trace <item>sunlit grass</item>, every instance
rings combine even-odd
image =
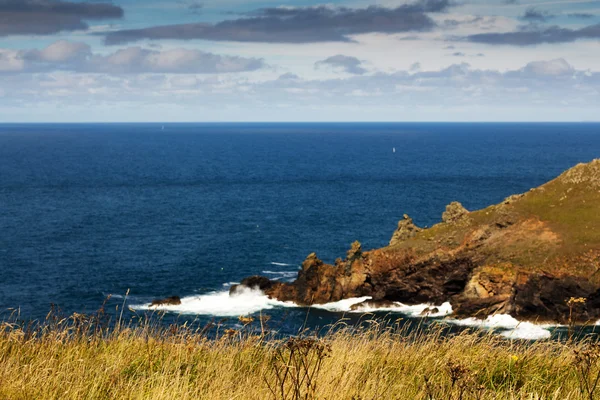
[[[364,324],[362,328],[348,327],[342,322],[318,338],[306,336],[307,341],[288,342],[288,338],[274,339],[258,321],[241,320],[239,330],[161,324],[151,319],[125,324],[119,322],[108,325],[100,316],[75,315],[66,319],[50,318],[40,326],[5,322],[0,332],[0,399],[281,399],[286,392],[290,398],[346,399],[592,399],[581,394],[580,384],[585,379],[594,380],[598,370],[596,350],[587,342],[565,343],[551,341],[529,342],[509,341],[490,334],[467,332],[452,336],[444,335],[441,329],[407,331],[399,325],[382,326],[374,321]],[[311,375],[310,387],[306,390],[305,382],[296,382],[288,376],[304,366]],[[583,361],[591,366],[585,377],[579,374]]]

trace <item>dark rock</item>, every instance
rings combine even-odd
[[[511,297],[508,295],[500,295],[483,298],[467,298],[463,296],[458,296],[452,299],[451,303],[453,310],[453,314],[457,317],[463,318],[464,317],[478,317],[483,318],[489,315],[498,313],[501,314],[508,313],[508,309],[506,308],[507,302]]]
[[[152,307],[161,306],[176,305],[180,305],[181,301],[180,297],[176,296],[166,298],[162,299],[156,299],[152,301],[151,306]]]
[[[439,309],[436,307],[429,307],[425,309],[419,314],[422,316],[426,316],[439,313]]]
[[[242,287],[253,289],[257,289],[263,291],[270,289],[275,283],[268,278],[261,276],[252,276],[242,280],[239,285],[234,285],[230,288],[229,293],[231,295],[235,294]]]
[[[400,302],[406,304],[417,304],[430,303],[441,304],[453,296],[460,294],[464,289],[475,266],[469,258],[458,258],[442,262],[435,259],[430,259],[408,266],[403,270],[398,270],[393,276],[381,276],[384,280],[380,285],[383,291],[383,299]]]
[[[516,286],[515,290],[513,315],[517,318],[528,319],[538,318],[542,321],[546,320],[557,321],[566,323],[569,316],[569,308],[566,302],[571,298],[585,298],[589,297],[596,292],[596,287],[586,279],[579,277],[568,276],[559,278],[548,274],[544,275],[539,274],[529,275],[524,283]],[[575,317],[579,320],[587,320],[591,317],[585,307],[581,310],[581,314]],[[591,309],[593,316],[598,318],[598,309]]]
[[[397,306],[395,302],[387,300],[367,300],[360,303],[351,306],[351,310],[355,311],[360,310],[363,308],[374,309],[380,309],[391,308]]]

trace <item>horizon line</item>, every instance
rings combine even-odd
[[[588,121],[571,121],[567,120],[563,121],[546,121],[542,120],[522,121],[423,121],[371,121],[367,120],[363,121],[335,121],[330,121],[162,121],[66,121],[37,121],[33,122],[19,121],[0,122],[0,126],[7,125],[40,125],[44,124],[48,125],[71,124],[94,124],[98,125],[105,124],[150,124],[155,125],[194,124],[416,124],[453,124],[520,124],[596,124],[600,123],[600,120],[596,121],[592,120]]]

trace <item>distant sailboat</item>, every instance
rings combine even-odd
[[[393,147],[393,153],[396,153],[396,149],[397,148]]]
[[[164,124],[162,127],[162,131],[166,130],[165,129]]]

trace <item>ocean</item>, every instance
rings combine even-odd
[[[17,311],[22,319],[43,319],[54,303],[65,313],[94,313],[111,294],[106,309],[115,310],[124,303],[141,313],[152,299],[176,295],[183,298],[184,305],[168,310],[167,320],[218,321],[235,326],[239,314],[267,313],[283,332],[293,332],[306,325],[311,328],[324,327],[346,315],[348,303],[307,310],[268,300],[256,292],[232,299],[227,294],[229,286],[245,277],[257,274],[284,280],[293,279],[302,261],[312,251],[328,263],[343,255],[356,239],[367,249],[386,246],[402,214],[408,213],[419,226],[430,226],[440,221],[445,206],[456,199],[470,210],[479,209],[546,182],[573,165],[600,157],[600,124],[442,123],[300,123],[286,124],[0,124],[0,317]],[[411,315],[411,310],[391,313],[401,319]]]

